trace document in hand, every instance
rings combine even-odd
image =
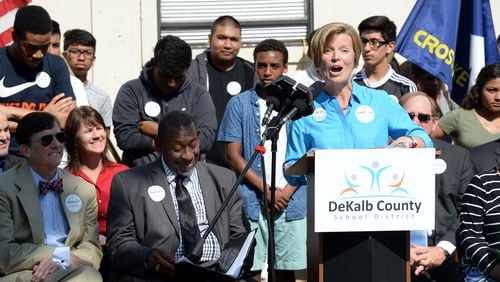
[[[203,265],[199,265],[192,262],[184,256],[176,262],[175,271],[176,278],[181,281],[215,281],[219,282],[230,281],[235,281],[239,278],[245,258],[246,258],[253,244],[256,228],[245,235],[230,240],[226,245],[222,251],[220,257],[215,264],[215,266],[207,267]]]

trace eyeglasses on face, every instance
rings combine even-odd
[[[368,44],[369,42],[370,47],[374,50],[378,49],[380,46],[390,43],[387,41],[382,41],[375,39],[368,39],[361,37],[362,46],[365,46],[367,42]]]
[[[46,147],[50,145],[53,141],[54,136],[55,137],[59,143],[64,143],[66,140],[66,136],[64,132],[59,132],[55,134],[50,134],[42,136],[39,140],[42,146]]]
[[[93,57],[95,53],[93,50],[82,50],[74,48],[69,48],[67,52],[71,55],[77,57],[79,57],[82,53],[84,57],[85,58],[93,58]]]
[[[413,120],[416,116],[420,122],[426,123],[430,121],[432,117],[430,114],[416,113],[410,112],[412,113],[408,113],[411,120]]]

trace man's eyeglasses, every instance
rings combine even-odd
[[[59,132],[55,134],[50,134],[42,136],[39,140],[42,146],[46,147],[50,145],[53,141],[54,136],[55,137],[59,143],[64,143],[66,139],[66,136],[64,132]]]
[[[430,121],[432,117],[430,114],[416,113],[410,112],[412,113],[408,113],[409,116],[412,121],[416,116],[420,122],[426,123]]]
[[[371,48],[371,49],[375,50],[379,48],[381,46],[390,43],[387,41],[380,41],[376,39],[368,39],[361,37],[362,46],[366,45],[366,43],[370,43],[369,44]]]
[[[72,48],[67,50],[68,53],[76,57],[79,57],[82,53],[85,58],[93,58],[93,57],[95,53],[93,50],[81,50]]]

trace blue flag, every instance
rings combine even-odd
[[[397,39],[396,51],[407,59],[446,83],[451,91],[453,99],[459,104],[471,85],[475,83],[476,76],[482,67],[500,61],[500,56],[497,48],[489,0],[417,0]]]

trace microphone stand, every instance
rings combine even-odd
[[[269,206],[270,210],[270,216],[268,222],[269,228],[268,251],[268,281],[273,282],[275,281],[274,270],[274,224],[275,212],[274,208],[275,196],[276,160],[277,142],[282,124],[279,126],[281,113],[267,124],[260,143],[255,148],[254,152],[243,169],[229,193],[202,236],[191,253],[186,255],[187,258],[200,258],[202,254],[203,246],[208,236],[213,229],[216,223],[229,203],[230,200],[238,188],[257,156],[265,154],[264,142],[270,139],[272,142],[272,157],[271,180],[271,187],[270,185],[271,197]],[[264,194],[265,190],[266,185],[264,185]],[[267,182],[263,178],[264,183]]]
[[[266,129],[264,133],[264,137],[268,137],[271,141],[271,173],[270,196],[268,226],[268,258],[267,256],[268,264],[268,281],[273,282],[275,281],[275,274],[274,270],[275,260],[275,238],[274,234],[275,224],[275,204],[276,182],[276,164],[277,142],[281,126],[277,127],[276,126],[279,122],[279,118],[277,118],[269,123],[273,123],[271,125],[267,125]]]

